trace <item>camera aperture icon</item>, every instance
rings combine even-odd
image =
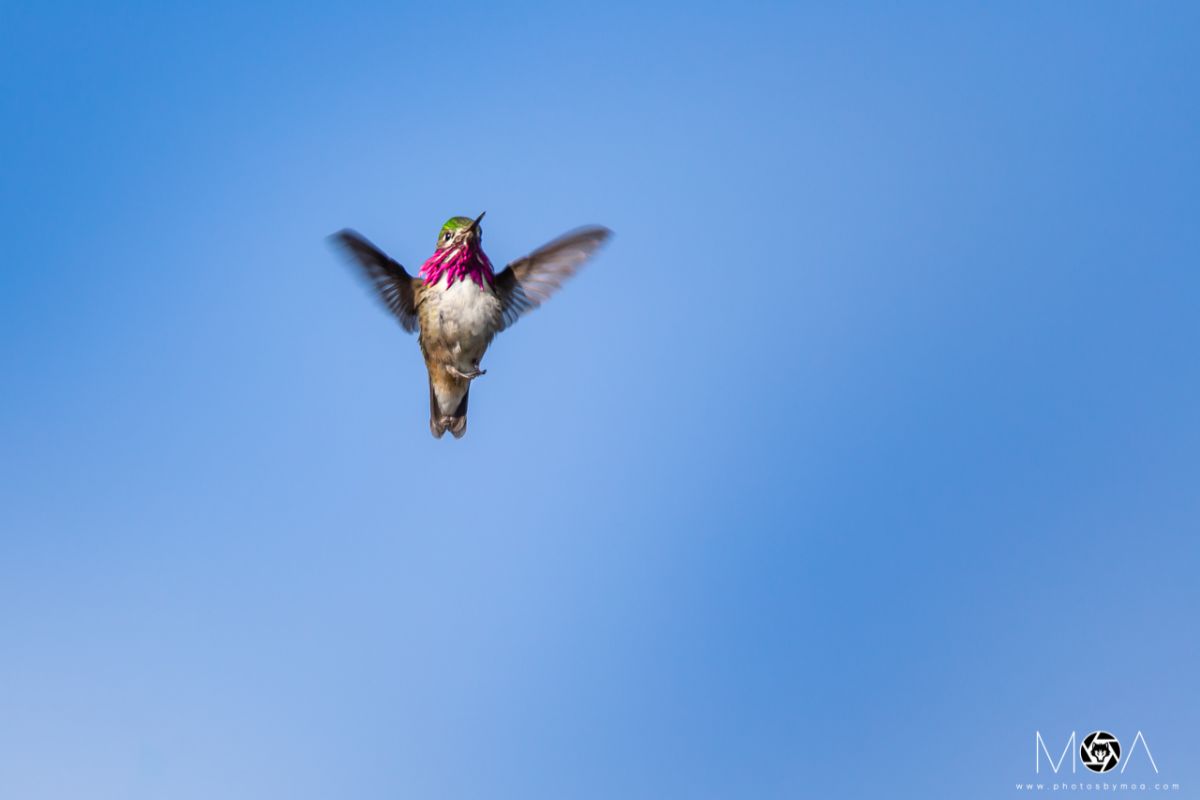
[[[1083,739],[1080,749],[1080,758],[1085,767],[1094,772],[1101,773],[1110,771],[1118,764],[1121,752],[1119,741],[1110,733],[1103,731],[1097,731],[1090,734]]]

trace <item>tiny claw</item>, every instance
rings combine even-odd
[[[472,380],[486,374],[486,370],[482,370],[476,369],[468,373],[464,373],[451,365],[446,365],[447,372],[456,377],[466,380]]]

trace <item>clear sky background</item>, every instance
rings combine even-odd
[[[0,798],[586,798],[1009,797],[1033,772],[1035,730],[1060,747],[1071,731],[1144,732],[1164,777],[1200,797],[1194,737],[1199,721],[1200,514],[1200,17],[1193,3],[934,4],[903,9],[835,4],[470,3],[310,6],[2,3],[0,21]],[[613,227],[613,244],[557,297],[497,340],[473,391],[469,434],[460,442],[429,437],[426,380],[416,343],[380,310],[324,238],[354,226],[415,270],[446,217],[486,210],[488,253],[500,265],[579,223]]]

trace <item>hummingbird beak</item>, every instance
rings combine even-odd
[[[467,234],[477,234],[478,229],[478,225],[485,215],[486,211],[480,214],[467,228],[465,232]]]

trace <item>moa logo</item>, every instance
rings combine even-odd
[[[1112,770],[1120,764],[1119,773],[1124,774],[1140,744],[1147,760],[1157,775],[1159,770],[1144,736],[1140,730],[1135,734],[1126,756],[1123,760],[1120,742],[1116,736],[1106,731],[1095,731],[1084,737],[1078,748],[1078,762],[1071,758],[1071,773],[1076,773],[1077,763],[1081,763],[1089,770],[1096,773],[1104,773]],[[1036,734],[1035,757],[1035,769],[1040,774],[1040,763],[1044,755],[1053,773],[1057,774],[1070,753],[1076,750],[1077,733],[1072,731],[1064,749],[1055,762],[1039,730]]]
[[[1094,772],[1101,773],[1110,771],[1116,766],[1120,759],[1120,745],[1116,737],[1105,731],[1096,731],[1085,737],[1080,748],[1080,759],[1086,768]]]

